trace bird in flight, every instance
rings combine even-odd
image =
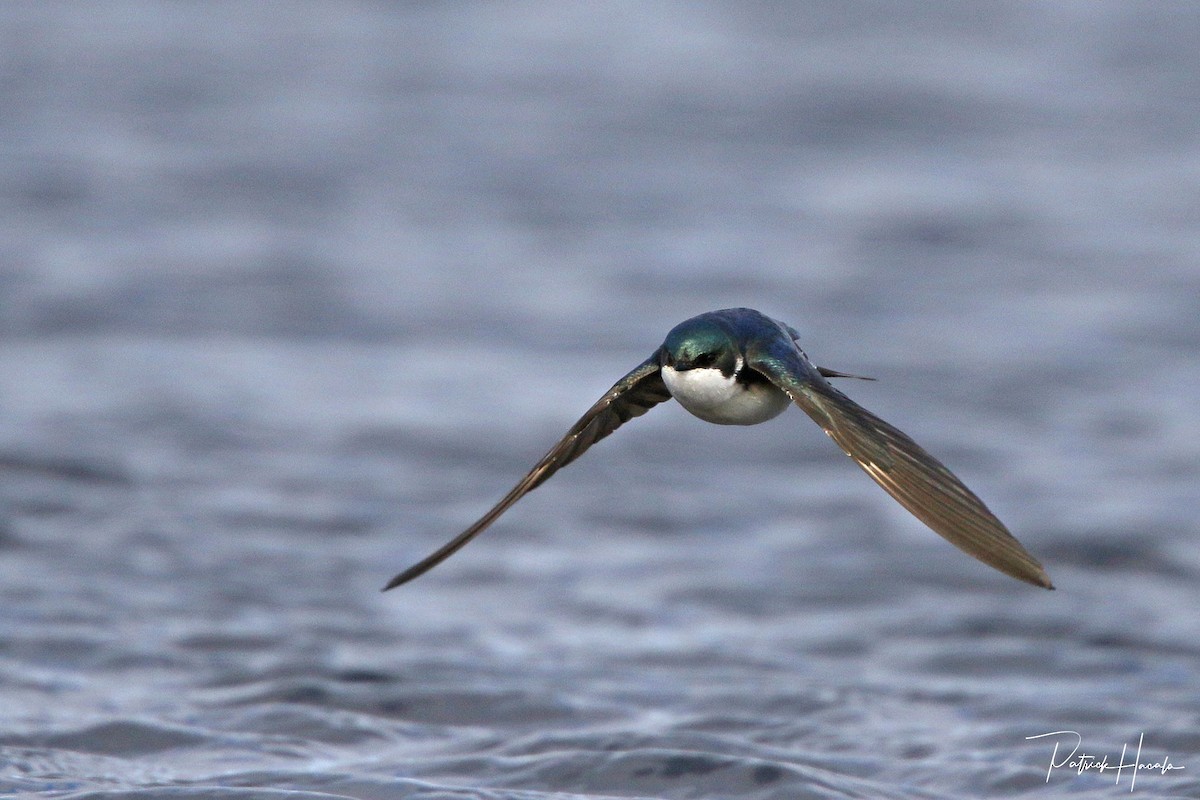
[[[826,378],[862,378],[814,365],[800,348],[796,330],[749,308],[733,308],[704,313],[678,324],[654,353],[617,382],[499,502],[471,526],[430,555],[392,578],[384,592],[414,579],[451,556],[488,527],[513,504],[625,422],[672,398],[698,418],[717,424],[752,425],[773,419],[793,403],[814,420],[875,482],[918,519],[967,554],[1012,577],[1048,589],[1054,588],[1045,570],[977,496],[946,467],[899,430],[868,411],[832,386]]]

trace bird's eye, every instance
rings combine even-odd
[[[717,358],[717,354],[709,352],[711,353],[704,353],[699,355],[694,359],[693,364],[698,367],[707,367],[713,365]]]

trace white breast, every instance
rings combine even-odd
[[[741,384],[732,376],[726,377],[717,369],[693,369],[680,372],[669,366],[662,366],[661,371],[664,382],[671,394],[687,411],[706,421],[718,424],[747,425],[757,424],[778,416],[789,404],[790,400],[786,394],[769,383]]]

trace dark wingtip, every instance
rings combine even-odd
[[[396,575],[379,591],[386,592],[398,587],[416,577],[415,575],[409,575],[407,571]]]
[[[1033,563],[1037,566],[1033,569],[1025,568],[1020,568],[1015,571],[1001,568],[1001,570],[1014,577],[1024,582],[1049,590],[1055,590],[1056,588],[1046,572],[1040,564]],[[1025,567],[1035,566],[1033,565],[1021,565]]]
[[[961,549],[991,567],[1011,577],[1028,584],[1049,590],[1056,589],[1044,567],[1031,555],[1005,529],[1001,529],[1004,535],[1000,542],[1009,545],[1009,552],[1001,554],[975,551],[962,546],[965,543],[943,533],[942,535]]]
[[[395,588],[409,581],[423,573],[426,569],[418,569],[421,565],[417,565],[394,576],[380,591],[386,592]]]

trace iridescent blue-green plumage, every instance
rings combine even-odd
[[[1047,573],[985,505],[955,475],[903,433],[848,398],[825,380],[831,377],[860,377],[813,365],[797,344],[797,331],[752,309],[738,308],[709,312],[690,319],[673,328],[655,353],[615,384],[507,495],[474,524],[431,555],[393,578],[385,591],[420,576],[465,545],[519,499],[628,420],[673,397],[694,415],[719,424],[756,424],[777,415],[790,401],[803,410],[879,485],[912,514],[964,552],[1010,576],[1046,588],[1053,588]]]

